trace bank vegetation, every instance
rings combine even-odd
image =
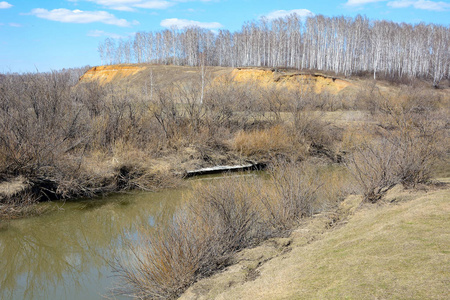
[[[4,74],[0,79],[0,218],[7,219],[39,212],[37,202],[91,197],[109,192],[131,189],[153,190],[180,185],[185,171],[199,167],[248,162],[265,162],[270,166],[265,178],[243,177],[227,178],[216,184],[197,184],[167,227],[146,229],[142,232],[140,242],[130,247],[130,258],[116,261],[116,270],[123,280],[123,285],[115,292],[149,299],[171,299],[177,297],[195,282],[228,266],[233,253],[272,237],[287,235],[306,218],[335,209],[348,194],[362,194],[366,203],[378,203],[388,191],[398,184],[411,189],[428,183],[436,176],[448,177],[450,96],[447,89],[433,89],[431,81],[410,80],[407,84],[354,80],[352,89],[339,92],[317,91],[311,76],[293,76],[288,86],[272,81],[262,84],[256,80],[238,81],[229,70],[200,67],[185,73],[181,79],[173,75],[182,72],[182,68],[149,65],[149,73],[137,84],[125,81],[105,83],[89,80],[78,81],[81,71],[67,70],[57,72],[30,74]]]

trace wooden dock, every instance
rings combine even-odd
[[[261,170],[265,169],[266,165],[265,163],[247,163],[249,164],[228,166],[229,165],[211,167],[198,169],[196,170],[187,171],[184,176],[186,178],[202,175],[214,174],[230,172],[251,171],[257,170]]]

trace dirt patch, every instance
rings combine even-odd
[[[325,91],[335,95],[347,87],[353,85],[349,81],[342,79],[321,74],[306,74],[299,72],[288,72],[263,69],[238,68],[233,70],[231,74],[234,81],[241,82],[250,82],[248,81],[256,82],[260,85],[266,87],[272,84],[285,88],[292,89],[297,89],[305,85],[310,86],[314,92],[319,94]]]
[[[110,65],[108,66],[100,66],[94,67],[88,70],[80,79],[82,81],[96,81],[96,80],[102,84],[108,83],[115,80],[128,77],[136,74],[141,71],[146,69],[146,67],[129,65]]]
[[[307,85],[316,93],[328,92],[335,95],[353,84],[347,80],[322,74],[308,74],[299,72],[277,71],[271,69],[251,68],[236,68],[208,67],[207,70],[216,81],[231,77],[233,81],[241,83],[251,82],[255,82],[264,87],[274,84],[279,87],[291,89],[297,89],[301,86]],[[156,66],[141,64],[137,65],[111,65],[94,67],[87,71],[80,79],[82,81],[98,81],[102,84],[114,82],[132,77],[139,81],[141,74],[145,74],[145,78],[149,78],[151,69],[154,68],[160,73],[169,75],[167,80],[180,79],[186,79],[178,77],[198,75],[199,69],[195,68],[172,66]]]

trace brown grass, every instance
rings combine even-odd
[[[242,131],[238,132],[233,141],[233,149],[234,149],[243,155],[249,156],[272,157],[280,153],[288,153],[294,151],[294,141],[293,137],[289,133],[286,127],[278,125],[268,129],[256,130],[248,132]],[[295,150],[300,151],[302,149],[295,149]]]
[[[445,130],[448,123],[448,105],[450,98],[445,90],[430,90],[420,91],[420,87],[390,86],[378,83],[363,84],[356,81],[343,90],[359,91],[352,101],[344,99],[342,94],[314,92],[314,80],[288,73],[277,79],[270,70],[260,71],[242,70],[241,75],[261,75],[260,80],[270,79],[265,84],[230,76],[231,68],[185,68],[169,66],[139,65],[139,72],[112,80],[112,84],[101,85],[96,81],[83,80],[76,85],[71,74],[65,71],[45,74],[5,75],[0,81],[3,92],[0,96],[0,180],[4,182],[20,176],[26,177],[37,199],[54,199],[90,196],[115,190],[138,188],[151,190],[180,183],[174,173],[180,174],[187,169],[249,160],[272,160],[275,156],[304,161],[310,156],[326,158],[333,162],[341,162],[350,152],[381,136],[376,126],[384,128],[384,136],[392,143],[404,146],[402,153],[407,154],[402,165],[402,182],[412,185],[425,181],[430,175],[430,163],[435,155],[429,137],[435,137],[435,144],[446,145]],[[439,132],[445,134],[435,135],[428,125],[430,120],[439,120]],[[338,120],[331,117],[340,114],[339,109],[357,109],[362,111],[342,112],[345,117]],[[408,145],[408,135],[422,142]],[[347,120],[347,116],[357,116],[357,120]],[[370,123],[370,129],[363,133],[359,128],[367,128]],[[367,131],[368,138],[358,140]],[[372,112],[369,121],[365,111]],[[421,144],[431,145],[419,149]]]
[[[267,242],[259,247],[242,252],[235,257],[237,264],[230,267],[226,271],[195,284],[179,299],[373,299],[448,299],[448,250],[449,202],[450,192],[448,188],[441,190],[430,190],[426,192],[397,191],[389,195],[397,203],[388,205],[365,207],[356,211],[345,223],[332,230],[325,230],[329,221],[323,216],[315,218],[305,224],[292,234],[287,242],[283,239]],[[248,281],[245,274],[249,268],[260,275]],[[355,201],[353,201],[352,207],[358,207],[361,200]]]

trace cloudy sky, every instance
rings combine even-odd
[[[64,68],[101,64],[97,51],[98,43],[108,37],[128,37],[139,31],[156,31],[174,26],[182,27],[194,25],[213,30],[223,29],[238,30],[245,21],[256,20],[263,16],[275,18],[295,12],[303,16],[318,14],[329,16],[354,16],[358,14],[365,15],[372,19],[385,19],[397,22],[417,23],[422,22],[428,23],[432,22],[447,26],[450,24],[450,0],[312,0],[145,0],[48,0],[42,1],[16,0],[0,1],[0,72],[25,72],[57,70]]]

